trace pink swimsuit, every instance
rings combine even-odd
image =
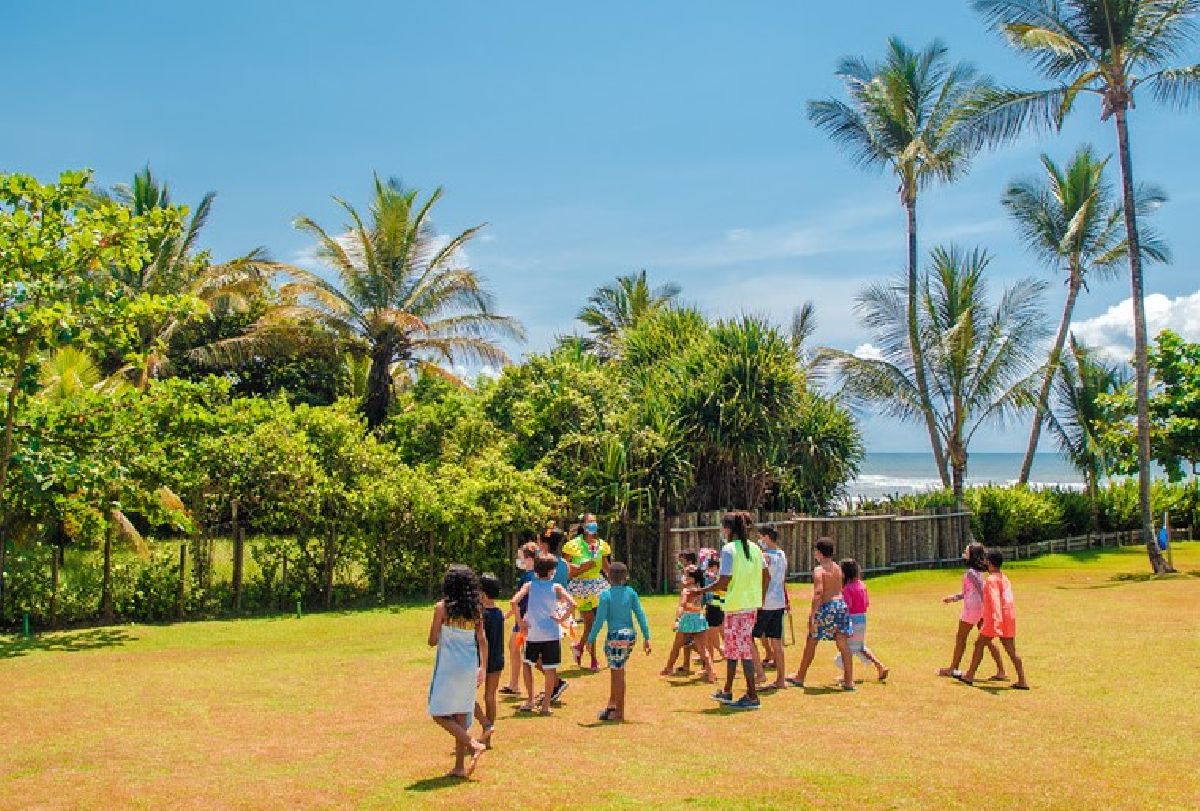
[[[977,624],[983,617],[983,601],[984,581],[983,574],[969,567],[964,574],[962,585],[963,603],[960,615],[960,621],[973,625]]]

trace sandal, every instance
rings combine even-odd
[[[953,678],[958,681],[968,686],[974,686],[974,679],[967,679],[961,672],[957,672],[953,674]]]
[[[1027,684],[1011,684],[1011,689],[1027,691],[1032,688]]]
[[[611,720],[611,714],[615,711],[614,708],[608,707],[601,711],[598,715],[598,720],[602,722],[606,722]]]
[[[801,681],[793,677],[787,677],[785,680],[787,684],[797,688],[804,689],[804,683]]]
[[[519,695],[521,694],[518,690],[505,686],[498,691],[499,694],[508,696]]]

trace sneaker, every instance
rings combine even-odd
[[[720,703],[728,705],[733,703],[733,698],[731,693],[720,691],[718,691],[712,694],[712,698]]]
[[[735,702],[730,703],[729,706],[734,709],[741,710],[755,710],[760,709],[761,703],[757,700],[751,700],[748,696],[744,696]]]
[[[562,695],[569,686],[568,681],[560,679],[551,695],[551,701],[556,702],[560,701]]]

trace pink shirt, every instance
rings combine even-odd
[[[843,587],[843,597],[850,614],[865,614],[869,606],[869,598],[867,590],[862,580],[855,580]]]
[[[961,621],[973,625],[979,622],[983,614],[983,602],[984,580],[983,575],[975,569],[968,568],[964,574],[962,585],[963,604],[960,616]]]

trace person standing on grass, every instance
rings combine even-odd
[[[869,595],[861,575],[861,570],[856,560],[848,558],[840,562],[843,575],[843,597],[849,611],[854,630],[849,642],[849,647],[852,654],[868,664],[874,665],[880,682],[886,681],[889,671],[866,645],[867,611],[869,607]],[[844,665],[839,654],[835,661],[836,666],[840,668]]]
[[[760,667],[756,675],[760,686],[766,689],[783,689],[787,688],[783,636],[784,615],[787,607],[786,582],[788,567],[786,555],[778,545],[778,532],[772,527],[764,527],[758,531],[769,580],[764,596],[762,609],[758,612],[753,632],[754,639],[762,639],[770,661],[774,663],[776,678],[772,684],[767,685],[765,665]]]
[[[966,673],[954,677],[968,685],[973,685],[976,671],[982,660],[984,650],[991,641],[998,638],[1016,671],[1017,681],[1012,685],[1013,689],[1026,690],[1030,689],[1027,682],[1022,660],[1017,652],[1015,640],[1016,630],[1015,603],[1011,583],[1002,570],[1003,556],[999,551],[987,552],[988,575],[984,589],[982,626],[975,645],[970,665]]]
[[[538,555],[534,565],[535,578],[523,586],[512,599],[514,607],[527,598],[527,608],[521,620],[521,626],[526,638],[523,654],[525,664],[524,675],[527,699],[518,711],[531,712],[534,708],[532,667],[538,667],[545,675],[544,691],[541,695],[541,715],[551,716],[551,702],[557,686],[557,671],[561,663],[561,639],[563,630],[556,616],[558,603],[565,600],[574,610],[575,602],[561,586],[552,581],[557,563],[551,555]]]
[[[984,579],[987,569],[986,550],[982,543],[972,542],[965,549],[962,557],[966,563],[961,592],[945,597],[943,603],[950,604],[956,602],[962,602],[951,665],[938,671],[938,676],[949,677],[961,675],[959,668],[971,630],[981,625],[983,616]],[[996,666],[996,673],[987,680],[991,681],[1007,681],[1008,677],[998,648],[994,640],[988,640],[986,646]]]
[[[685,665],[682,671],[674,670],[675,663],[681,651],[689,651],[695,647],[703,672],[703,681],[710,684],[716,682],[708,652],[707,641],[708,624],[705,617],[704,594],[702,590],[706,584],[704,575],[698,566],[690,565],[684,569],[681,578],[681,588],[674,627],[675,637],[668,660],[660,675],[664,677],[674,675],[690,675],[690,669]]]
[[[708,625],[706,636],[710,661],[715,663],[718,657],[724,659],[723,646],[724,604],[725,591],[721,590],[715,590],[704,595],[706,602],[705,618]],[[719,570],[720,566],[719,555],[715,553],[704,561],[705,573],[705,586],[714,585],[719,579]]]
[[[609,566],[608,561],[611,551],[609,544],[598,536],[599,526],[595,515],[587,513],[584,517],[580,535],[574,538],[563,547],[562,552],[569,566],[570,580],[567,589],[583,619],[583,638],[572,647],[576,664],[580,666],[586,639],[590,638],[600,594],[610,586],[607,577]],[[594,672],[598,672],[599,668],[595,645],[588,645],[590,660],[589,668]]]
[[[522,653],[524,642],[524,635],[521,628],[521,619],[524,615],[527,605],[527,599],[513,605],[506,617],[512,616],[514,620],[510,638],[510,676],[508,684],[498,692],[509,697],[519,695],[518,685],[521,674],[528,667],[524,663]],[[520,592],[523,586],[535,578],[534,565],[539,553],[539,545],[531,541],[523,544],[518,550],[515,562],[516,569],[519,573],[516,584],[516,591]]]
[[[756,688],[755,645],[752,634],[757,614],[762,605],[764,592],[769,577],[761,549],[749,539],[750,517],[746,512],[730,512],[722,517],[721,532],[724,543],[720,553],[719,575],[717,581],[703,588],[704,593],[725,590],[724,621],[724,654],[726,662],[726,677],[723,689],[713,694],[713,698],[721,703],[740,710],[759,709],[761,705]],[[739,661],[742,667],[747,686],[745,696],[735,701],[731,695]]]
[[[538,543],[541,554],[553,557],[557,563],[553,579],[554,583],[568,589],[570,578],[569,565],[559,554],[566,537],[565,533],[552,524],[539,536]],[[575,644],[576,625],[573,610],[567,603],[559,601],[557,608],[556,618],[572,638],[572,645]],[[569,683],[559,675],[555,691],[551,698],[552,702],[558,702]]]
[[[483,730],[479,740],[490,749],[497,712],[497,689],[505,666],[504,645],[503,641],[505,620],[504,613],[494,604],[500,593],[500,581],[493,573],[483,573],[479,578],[483,610],[483,624],[487,647],[484,689],[484,703],[475,702],[474,714]]]
[[[611,562],[609,569],[610,587],[601,594],[598,604],[596,618],[588,639],[589,644],[594,645],[602,628],[606,625],[608,629],[604,651],[610,672],[610,694],[606,708],[598,715],[599,721],[625,721],[626,697],[626,672],[624,668],[637,641],[637,635],[633,625],[635,617],[644,639],[643,646],[646,656],[651,654],[650,629],[637,592],[628,584],[628,568],[621,562]]]
[[[809,630],[800,666],[795,676],[787,680],[790,684],[803,689],[808,670],[815,655],[817,644],[821,641],[834,641],[842,658],[843,677],[841,683],[842,689],[847,692],[856,690],[853,679],[853,660],[849,648],[849,639],[854,632],[848,608],[842,595],[843,574],[840,566],[833,558],[835,548],[831,539],[823,538],[816,542],[814,552],[817,563],[813,573],[813,596],[808,625]]]
[[[455,766],[448,776],[470,778],[486,748],[486,744],[471,738],[469,728],[476,704],[475,697],[477,687],[485,681],[485,670],[489,654],[483,619],[483,608],[479,582],[474,572],[467,566],[456,564],[449,567],[444,577],[441,600],[436,604],[427,642],[438,649],[428,698],[428,714],[455,739]]]

